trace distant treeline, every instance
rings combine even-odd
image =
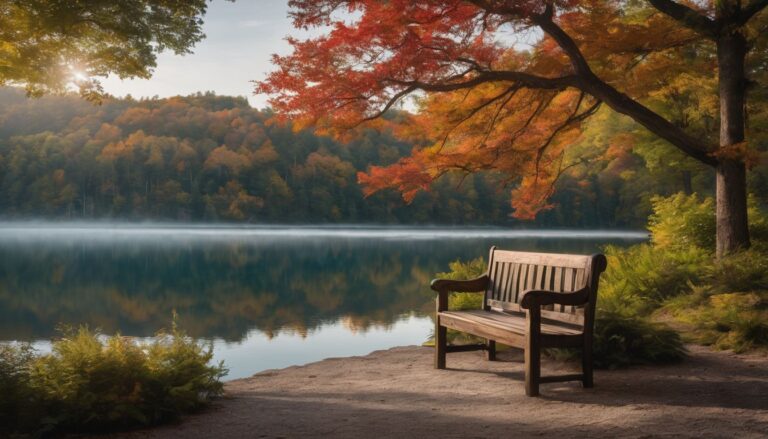
[[[305,130],[296,132],[289,126],[273,123],[270,111],[252,109],[245,98],[220,96],[210,93],[164,99],[108,99],[96,106],[75,96],[51,96],[29,100],[20,89],[4,88],[0,90],[0,218],[95,219],[153,219],[181,221],[231,221],[269,223],[324,223],[329,222],[479,224],[513,224],[509,199],[510,187],[503,184],[504,176],[489,174],[444,176],[431,190],[420,194],[407,206],[396,192],[378,193],[365,199],[355,175],[371,166],[391,164],[412,150],[413,145],[397,139],[385,129],[367,130],[351,142],[341,143]],[[644,224],[649,209],[639,202],[631,182],[598,172],[576,178],[567,176],[553,199],[554,208],[539,217],[536,226],[583,227],[638,226]]]
[[[450,177],[406,206],[398,193],[384,193],[364,198],[355,173],[366,170],[369,164],[390,164],[410,151],[412,146],[384,133],[369,129],[358,139],[345,145],[307,131],[294,132],[291,127],[270,123],[271,113],[250,108],[245,98],[217,96],[210,93],[164,99],[108,99],[97,107],[75,96],[52,96],[28,100],[20,89],[0,88],[0,215],[6,218],[37,217],[63,219],[102,218],[269,222],[496,223],[508,221],[508,191],[500,189],[495,176]]]

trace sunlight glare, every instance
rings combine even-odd
[[[88,77],[84,72],[77,70],[73,70],[72,72],[72,76],[75,81],[80,82],[87,81]]]

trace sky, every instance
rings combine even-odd
[[[308,35],[293,28],[287,14],[288,8],[285,0],[239,0],[235,2],[213,0],[204,19],[205,23],[203,28],[206,38],[195,46],[192,54],[178,56],[170,52],[161,53],[157,60],[157,66],[151,79],[122,80],[112,76],[101,80],[106,92],[118,96],[129,94],[135,98],[156,96],[163,97],[191,94],[200,91],[212,91],[222,95],[246,96],[253,107],[262,108],[266,106],[266,96],[253,94],[253,84],[249,81],[263,79],[266,73],[273,70],[269,60],[273,53],[290,54],[290,46],[283,40],[286,35],[303,36]]]
[[[106,92],[121,97],[130,94],[135,98],[156,96],[165,97],[211,91],[221,95],[245,96],[254,108],[263,108],[267,106],[267,96],[254,94],[252,80],[261,80],[274,68],[270,62],[272,53],[287,55],[292,50],[284,38],[288,35],[303,38],[320,34],[323,30],[304,31],[293,28],[288,12],[287,0],[212,0],[205,16],[203,30],[207,37],[192,48],[193,53],[181,56],[168,52],[159,54],[153,76],[148,79],[121,80],[114,75],[101,80]],[[500,31],[499,36],[519,49],[527,49],[530,42],[538,39],[536,34],[515,34],[509,31]],[[415,111],[414,102],[406,100],[404,108]]]

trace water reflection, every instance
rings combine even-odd
[[[127,335],[146,336],[167,325],[173,310],[178,311],[184,326],[193,336],[238,341],[255,328],[270,337],[285,329],[302,335],[321,324],[342,320],[347,328],[362,332],[372,324],[388,326],[405,314],[428,312],[432,296],[426,285],[436,272],[445,270],[449,261],[484,255],[491,244],[514,248],[588,253],[610,240],[565,234],[558,239],[503,235],[500,229],[365,229],[343,230],[339,229],[211,228],[151,228],[145,235],[136,227],[45,227],[40,225],[30,228],[6,225],[0,230],[0,340],[26,340],[50,337],[59,323],[76,324],[86,323],[109,332],[120,330]],[[636,241],[637,235],[624,235]]]
[[[428,336],[428,320],[417,318],[431,312],[433,296],[427,285],[436,272],[445,271],[450,261],[484,256],[491,244],[513,249],[589,253],[608,243],[627,244],[644,238],[644,234],[601,235],[550,231],[533,235],[500,229],[312,228],[173,227],[141,226],[0,224],[0,340],[35,340],[53,337],[59,324],[87,324],[110,333],[120,330],[123,334],[145,337],[168,325],[173,309],[178,312],[182,325],[193,336],[217,341],[217,354],[234,368],[241,368],[239,361],[227,358],[227,351],[236,358],[248,345],[268,352],[267,342],[274,337],[283,350],[267,368],[302,363],[289,353],[291,343],[301,344],[303,360],[365,352],[343,350],[356,344],[342,339],[341,333],[375,349],[385,342],[390,329],[408,328],[409,339],[394,344],[412,343],[415,332]],[[298,343],[307,336],[323,343]]]

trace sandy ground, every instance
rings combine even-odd
[[[449,354],[447,371],[432,369],[432,349],[419,347],[405,347],[375,352],[367,356],[331,359],[303,366],[263,372],[252,377],[226,383],[227,395],[206,412],[186,418],[177,424],[119,435],[123,438],[278,438],[311,437],[373,438],[384,437],[500,437],[615,437],[768,438],[768,357],[764,355],[738,355],[692,346],[690,358],[681,364],[659,367],[637,367],[615,371],[596,371],[595,389],[582,389],[578,383],[543,384],[541,398],[524,397],[522,356],[516,351],[500,353],[501,361],[484,362],[481,351]],[[563,372],[572,366],[545,361],[544,373]]]

